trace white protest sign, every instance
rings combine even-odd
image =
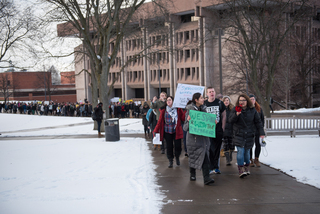
[[[178,83],[177,89],[176,91],[174,100],[173,107],[180,108],[185,108],[188,101],[191,100],[194,93],[199,93],[203,94],[205,87],[203,86],[192,85],[186,84],[182,84]]]

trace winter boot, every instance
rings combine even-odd
[[[261,167],[259,160],[259,158],[255,158],[254,163],[257,167]]]
[[[255,167],[253,159],[250,159],[250,167]]]
[[[179,167],[180,166],[180,162],[179,157],[176,157],[176,163]]]
[[[214,182],[214,179],[210,178],[210,173],[209,175],[210,169],[208,168],[210,168],[209,164],[205,164],[202,166],[202,170],[204,182],[205,186],[206,185],[212,186]]]
[[[102,137],[101,132],[98,132],[98,137],[101,138]]]
[[[244,166],[244,170],[247,175],[250,175],[250,164],[245,164]]]
[[[168,168],[173,168],[173,160],[169,160],[169,163]]]
[[[245,178],[243,177],[247,176],[247,174],[244,169],[244,166],[238,166],[239,176],[241,178]]]
[[[230,155],[229,151],[224,151],[224,154],[226,158],[226,165],[229,166],[232,164],[229,162],[231,162],[230,159]]]
[[[196,169],[195,168],[191,168],[190,166],[190,181],[196,181]]]
[[[230,161],[231,163],[233,159],[232,152],[233,154],[234,150],[229,150],[230,154]]]
[[[220,157],[225,157],[224,150],[225,149],[221,149],[220,152]]]

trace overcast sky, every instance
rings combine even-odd
[[[57,70],[61,72],[66,71],[74,71],[74,65],[73,61],[74,57],[73,55],[65,58],[53,58],[48,55],[40,54],[41,59],[36,59],[26,52],[22,51],[18,51],[12,52],[11,50],[10,55],[10,59],[15,66],[20,68],[14,70],[19,71],[24,67],[29,71],[36,71],[45,70],[49,69],[52,65],[56,67]],[[47,41],[42,43],[44,47],[52,53],[52,55],[62,55],[67,54],[72,52],[76,46],[77,46],[82,42],[78,39],[74,38],[57,38],[57,23],[52,23],[48,29],[45,30],[49,32],[42,38]],[[30,5],[32,5],[36,15],[44,16],[48,7],[41,6],[37,0],[16,0],[15,3],[16,7],[20,10]],[[36,64],[36,66],[32,67],[29,66]],[[2,69],[0,71],[4,71],[8,69]]]

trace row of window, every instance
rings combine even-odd
[[[199,67],[193,67],[189,68],[178,68],[177,71],[177,78],[178,82],[180,80],[184,81],[188,79],[190,77],[195,80],[199,80]],[[159,79],[162,81],[169,81],[169,77],[170,77],[169,73],[169,69],[162,69],[158,70],[150,70],[150,77],[151,81],[159,81]],[[130,71],[128,72],[127,73],[127,81],[130,82],[143,82],[144,80],[144,71]],[[121,82],[121,77],[120,72],[116,72],[118,73],[109,73],[109,82],[113,82],[115,78],[119,79],[115,82]]]
[[[177,55],[177,62],[188,62],[189,60],[194,61],[198,61],[199,59],[199,50],[197,49],[189,49],[185,50],[177,50],[176,57]]]

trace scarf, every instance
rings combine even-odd
[[[173,122],[174,124],[175,120],[177,125],[178,118],[177,109],[172,107],[171,108],[168,106],[166,106],[166,110],[171,117],[172,119],[172,124]]]

